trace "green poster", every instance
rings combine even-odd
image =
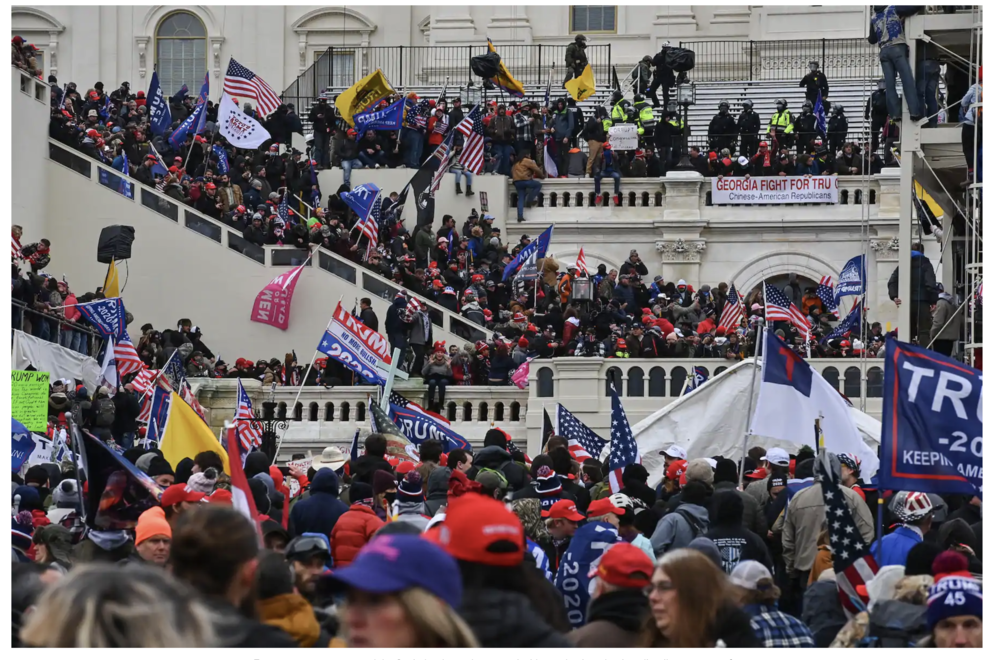
[[[12,417],[23,424],[30,431],[41,433],[45,433],[47,429],[48,413],[49,381],[49,372],[21,371],[12,370]]]

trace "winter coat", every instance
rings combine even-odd
[[[353,504],[347,512],[341,515],[334,526],[331,538],[331,543],[335,568],[349,565],[361,549],[385,523],[379,519],[374,510],[367,506],[359,504]]]
[[[348,508],[339,498],[339,480],[335,472],[327,468],[317,471],[309,488],[310,497],[300,501],[291,508],[289,522],[289,534],[294,537],[307,532],[321,534],[326,537],[330,537],[333,529],[341,515],[347,512]]]
[[[911,301],[916,304],[930,305],[938,301],[938,293],[936,285],[936,278],[933,265],[926,256],[918,252],[911,252]],[[898,282],[898,266],[890,276],[888,283],[888,292],[891,299],[900,297]]]
[[[553,137],[558,141],[568,138],[572,138],[574,134],[574,115],[568,109],[564,111],[554,113],[552,127],[554,131]]]
[[[452,470],[446,467],[438,467],[433,470],[427,480],[427,489],[424,507],[426,515],[433,516],[437,514],[439,509],[447,503],[448,491],[448,482],[451,476]]]
[[[832,569],[806,589],[803,599],[803,607],[800,620],[808,626],[812,632],[817,646],[825,648],[830,646],[840,630],[848,620],[839,599],[839,592]]]
[[[227,602],[217,599],[210,599],[207,604],[220,619],[214,625],[215,631],[219,638],[219,646],[225,648],[293,648],[297,646],[295,642],[289,635],[279,628],[246,617],[234,607]]]
[[[425,502],[404,502],[396,501],[393,506],[394,510],[394,514],[392,518],[392,522],[396,522],[409,524],[416,528],[421,534],[425,531],[430,521],[430,517],[424,514],[424,508]]]
[[[884,536],[881,541],[881,553],[878,539],[872,544],[871,549],[872,556],[878,560],[881,566],[896,565],[906,565],[907,557],[911,549],[923,540],[922,535],[916,529],[906,525],[900,525],[890,534]]]
[[[514,462],[508,452],[496,446],[489,446],[482,449],[475,455],[473,467],[477,469],[488,468],[502,472],[508,481],[508,490],[517,491],[529,485],[530,477],[524,467]]]
[[[565,648],[571,646],[570,642],[544,621],[527,597],[521,593],[487,588],[466,591],[458,613],[470,627],[483,648]]]
[[[640,628],[649,615],[648,599],[639,589],[624,589],[604,594],[590,602],[587,614],[587,624],[567,634],[567,639],[577,648],[634,648],[638,641]]]
[[[658,557],[670,550],[684,548],[688,546],[692,540],[705,534],[709,525],[709,518],[707,509],[703,506],[684,502],[679,505],[676,510],[666,515],[658,522],[655,530],[650,540]]]
[[[944,294],[940,294],[934,311],[930,334],[931,338],[937,337],[942,340],[958,340],[960,337],[962,318],[962,314],[955,314],[957,308],[952,299]]]
[[[258,601],[257,605],[260,618],[263,623],[283,631],[293,638],[300,648],[314,648],[342,647],[342,642],[335,642],[331,636],[321,628],[310,603],[298,593],[289,593]]]
[[[856,153],[850,154],[843,153],[837,159],[836,163],[837,167],[837,173],[842,176],[855,174],[850,171],[851,168],[857,168],[859,175],[863,170],[863,162],[860,154]]]
[[[366,454],[351,462],[349,467],[350,473],[353,477],[354,481],[359,481],[371,485],[374,472],[378,470],[383,470],[390,473],[395,471],[384,457],[372,456]]]
[[[717,497],[717,493],[729,490],[733,490],[739,494],[743,501],[744,509],[742,523],[744,527],[762,538],[766,537],[768,528],[762,507],[754,497],[746,492],[741,490],[737,490],[734,483],[727,481],[722,481],[714,484],[715,494],[713,497]]]
[[[820,484],[816,483],[795,494],[787,506],[782,528],[783,559],[790,573],[794,571],[810,573],[817,551],[817,542],[822,524],[826,521],[824,499]],[[874,528],[871,513],[864,501],[856,492],[841,485],[841,490],[845,497],[852,516],[864,541],[870,543],[874,536]]]
[[[737,523],[713,525],[704,536],[712,541],[720,551],[723,563],[723,567],[727,574],[731,572],[740,561],[755,560],[770,568],[771,564],[770,553],[761,537]]]

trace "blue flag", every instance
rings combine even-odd
[[[855,304],[855,306],[845,318],[826,336],[821,341],[825,344],[828,340],[840,337],[847,337],[854,333],[860,334],[861,311],[862,305]]]
[[[702,366],[693,366],[691,373],[691,377],[683,394],[688,394],[696,389],[709,380],[709,373],[707,368]]]
[[[12,472],[18,472],[24,463],[30,456],[35,449],[35,445],[30,432],[23,424],[12,418]]]
[[[560,561],[554,585],[562,594],[569,622],[574,629],[584,625],[590,597],[590,574],[596,574],[601,558],[606,550],[621,540],[615,527],[605,522],[590,522],[579,527],[570,541],[567,549]]]
[[[440,441],[446,454],[455,449],[472,450],[471,446],[465,438],[454,431],[447,419],[426,410],[393,391],[390,395],[390,404],[389,417],[409,440],[414,444],[418,445],[427,440],[432,439]]]
[[[122,151],[122,156],[121,171],[124,176],[120,178],[119,187],[119,192],[129,199],[133,199],[132,187],[127,178],[130,172],[128,160],[126,151]]]
[[[822,97],[817,94],[817,96],[813,111],[817,120],[817,132],[825,137],[827,132],[827,121]]]
[[[110,96],[106,96],[104,105],[98,112],[100,116],[104,121],[108,121],[110,117],[112,110],[112,105],[111,101]]]
[[[218,170],[220,174],[229,174],[229,168],[228,157],[224,148],[220,145],[213,145],[213,152],[218,162]]]
[[[156,386],[152,394],[150,419],[147,426],[146,437],[147,441],[156,441],[158,446],[164,432],[169,414],[171,398],[171,392],[162,387]]]
[[[360,429],[356,429],[356,432],[349,450],[349,457],[351,462],[357,460],[359,453],[359,441]]]
[[[530,260],[535,261],[542,258],[546,255],[554,225],[550,225],[541,235],[520,251],[506,267],[503,274],[502,281],[506,281],[510,276],[518,272],[522,266]]]
[[[188,135],[192,132],[197,135],[203,132],[206,120],[206,112],[209,89],[209,79],[208,72],[206,72],[204,82],[200,92],[195,110],[180,125],[169,137],[169,142],[175,149],[179,149]]]
[[[372,210],[380,196],[380,189],[376,184],[370,183],[366,183],[355,187],[352,191],[339,193],[341,198],[359,217],[362,223],[372,214]]]
[[[155,135],[163,135],[169,128],[172,120],[168,102],[165,98],[159,83],[157,71],[156,73],[155,69],[152,75],[147,93],[147,98],[146,105],[150,123],[151,132]]]
[[[180,392],[181,384],[185,379],[185,373],[183,364],[179,352],[175,351],[162,370],[163,375],[168,381],[175,392]]]
[[[169,171],[161,157],[150,142],[149,147],[149,153],[156,157],[156,161],[152,167],[151,172],[154,177],[160,176],[165,178],[169,173]]]
[[[940,494],[953,493],[983,497],[983,426],[982,371],[956,361],[932,350],[901,342],[890,336],[887,340],[885,353],[879,487],[891,490],[911,490]]]
[[[860,296],[864,294],[866,290],[866,262],[865,255],[859,255],[849,260],[843,268],[839,276],[839,279],[834,291],[835,305],[839,305],[841,298],[852,295],[855,296]]]
[[[93,528],[105,530],[121,530],[134,528],[139,515],[146,510],[158,505],[164,490],[126,458],[86,431],[81,431],[80,443],[88,478],[86,500],[87,525]]]
[[[77,303],[77,308],[104,339],[111,338],[116,342],[122,338],[125,331],[126,323],[125,308],[120,298],[108,298],[86,303]]]
[[[359,113],[353,116],[357,135],[356,139],[360,140],[366,130],[382,131],[399,130],[402,125],[405,103],[405,99],[401,99],[381,110]]]

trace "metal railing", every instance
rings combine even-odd
[[[769,41],[738,40],[682,41],[679,45],[695,52],[695,67],[689,75],[695,82],[726,81],[774,81],[798,79],[807,74],[809,61],[816,61],[828,78],[881,78],[878,49],[862,38],[850,39],[822,39],[813,39]]]
[[[22,331],[31,336],[68,348],[83,346],[84,350],[78,352],[96,359],[99,352],[102,339],[99,333],[91,328],[77,324],[50,312],[39,311],[29,308],[23,301],[11,299],[12,309],[11,328]],[[67,331],[83,335],[82,343],[78,340],[66,336]]]
[[[346,88],[379,68],[397,91],[426,86],[443,86],[446,80],[452,89],[481,86],[481,80],[473,75],[470,66],[471,57],[488,53],[486,43],[475,45],[455,46],[330,47],[282,93],[282,101],[295,103],[299,114],[305,114],[319,95],[329,88]],[[544,85],[549,79],[549,69],[555,64],[555,72],[552,77],[554,87],[559,88],[565,69],[565,45],[497,45],[497,52],[512,75],[525,85]],[[587,54],[598,85],[609,85],[611,78],[611,44],[588,44]]]

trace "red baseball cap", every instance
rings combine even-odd
[[[404,475],[417,468],[412,461],[402,461],[395,467],[395,471]]]
[[[208,500],[210,503],[228,506],[232,507],[233,497],[230,491],[223,489],[217,489],[209,496]]]
[[[188,485],[184,483],[179,483],[171,486],[166,489],[161,497],[160,504],[164,507],[170,507],[176,504],[184,502],[194,503],[199,502],[207,502],[204,493],[190,489]]]
[[[475,493],[466,493],[450,500],[445,521],[439,526],[438,541],[445,550],[456,559],[497,567],[514,567],[524,561],[525,541],[523,527],[517,515],[508,510],[504,504],[490,497]]]
[[[642,589],[650,583],[654,570],[654,565],[646,553],[637,547],[625,542],[615,543],[601,558],[597,568],[589,573],[588,577],[598,577],[611,585],[623,588]]]
[[[686,460],[676,460],[669,464],[666,474],[667,479],[672,480],[670,481],[676,480],[682,476],[686,472],[687,464],[688,464]]]
[[[542,510],[541,515],[543,518],[564,519],[572,521],[581,521],[586,518],[579,513],[575,503],[571,500],[567,499],[562,499],[552,505],[548,511]]]
[[[758,480],[767,478],[768,474],[765,468],[758,468],[746,474],[746,478],[753,480]]]
[[[587,513],[588,517],[599,517],[611,513],[618,515],[623,515],[626,511],[622,508],[615,507],[609,498],[602,498],[591,502],[588,508]]]

